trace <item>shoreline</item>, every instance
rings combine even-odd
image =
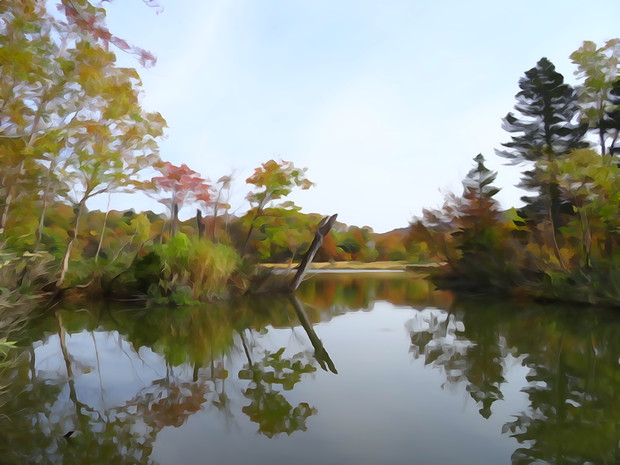
[[[399,271],[426,272],[442,264],[435,263],[419,264],[403,261],[382,261],[374,262],[345,261],[341,262],[321,262],[311,263],[308,267],[308,272],[325,270],[328,271]],[[295,269],[299,263],[266,263],[260,265],[261,267],[282,270]]]

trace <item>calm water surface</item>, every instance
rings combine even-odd
[[[374,274],[319,274],[305,283],[295,299],[256,299],[184,309],[132,309],[127,306],[94,304],[84,308],[57,308],[28,325],[19,341],[19,353],[0,373],[0,463],[110,463],[205,464],[209,463],[384,464],[444,464],[617,463],[620,459],[620,314],[610,310],[511,304],[499,301],[459,300],[406,273]]]

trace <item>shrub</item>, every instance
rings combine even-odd
[[[136,264],[135,275],[138,286],[160,301],[178,304],[187,304],[197,301],[208,301],[228,297],[228,281],[240,265],[240,259],[237,253],[230,247],[197,238],[191,239],[183,233],[178,233],[167,243],[153,246],[152,251],[140,259]]]

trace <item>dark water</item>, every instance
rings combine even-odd
[[[92,304],[84,308],[58,308],[28,324],[0,375],[0,463],[26,464],[30,463],[289,464],[546,464],[620,463],[620,316],[616,311],[455,299],[450,293],[434,291],[430,283],[403,274],[318,275],[303,285],[296,299],[261,299],[184,309],[132,309],[125,305]]]

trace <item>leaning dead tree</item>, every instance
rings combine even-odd
[[[323,239],[330,231],[337,218],[336,213],[335,215],[324,217],[318,224],[313,241],[298,266],[294,269],[291,277],[291,273],[286,273],[284,279],[280,273],[275,273],[271,270],[264,270],[254,279],[253,286],[245,293],[254,295],[265,294],[276,294],[280,293],[291,294],[295,292],[301,283],[306,273],[316,254],[322,245]]]
[[[322,342],[316,333],[304,309],[302,302],[293,294],[289,295],[289,299],[293,306],[302,326],[306,332],[314,349],[315,349],[314,356],[323,370],[337,374],[338,372],[333,361],[331,359]]]
[[[322,244],[323,238],[328,234],[336,220],[337,214],[328,217],[327,216],[322,219],[319,224],[313,240],[308,250],[297,268],[297,271],[290,282],[287,284],[286,289],[290,292],[294,292],[300,285],[309,265],[311,264],[315,256]]]

